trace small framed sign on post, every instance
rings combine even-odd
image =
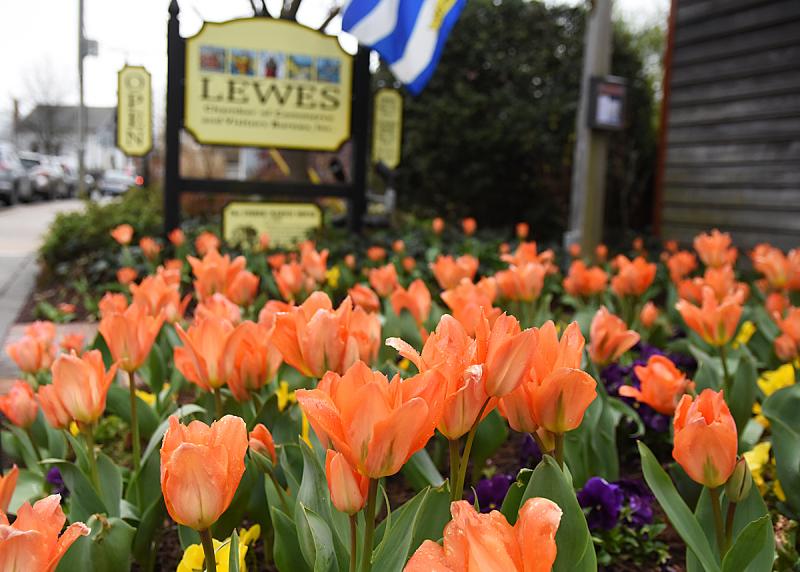
[[[374,164],[382,163],[391,170],[399,166],[401,159],[403,108],[403,96],[398,90],[390,88],[379,88],[374,97],[374,114],[372,130],[372,160]]]
[[[257,239],[263,234],[268,234],[271,246],[290,247],[305,239],[310,231],[318,229],[322,226],[323,216],[319,206],[311,203],[294,203],[234,201],[229,203],[223,208],[222,225],[224,240],[230,244],[237,244],[244,241]]]
[[[118,73],[117,138],[117,147],[129,157],[142,157],[148,154],[153,146],[152,123],[152,102],[151,75],[144,67],[126,65]]]
[[[627,79],[615,76],[603,76],[601,77],[592,77],[590,85],[590,95],[588,119],[588,126],[594,130],[619,131],[626,127],[627,97]]]

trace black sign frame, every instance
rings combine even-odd
[[[227,179],[211,179],[183,178],[180,173],[180,135],[184,122],[184,116],[186,40],[180,34],[178,17],[180,10],[177,0],[171,0],[169,7],[167,54],[168,58],[166,112],[166,132],[164,186],[164,235],[181,225],[180,198],[183,193],[226,193],[234,195],[257,195],[285,201],[301,202],[324,197],[342,198],[348,200],[348,227],[354,232],[360,232],[366,210],[366,192],[369,151],[369,124],[371,111],[369,49],[360,45],[353,61],[353,79],[351,117],[352,179],[349,183],[335,184],[316,184],[301,182],[246,181]]]

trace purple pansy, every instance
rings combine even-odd
[[[493,510],[499,510],[511,485],[514,481],[513,477],[507,474],[502,473],[498,473],[490,478],[480,480],[473,490],[469,490],[465,495],[465,500],[474,505],[476,496],[481,512],[487,513]]]
[[[642,480],[638,479],[623,479],[615,482],[622,491],[626,501],[631,510],[630,521],[634,526],[639,527],[649,524],[653,521],[654,512],[652,507],[655,497]]]
[[[615,527],[618,522],[624,499],[623,491],[618,485],[611,483],[600,477],[591,477],[577,494],[577,498],[581,506],[589,509],[587,516],[587,522],[590,529],[595,530],[602,529],[609,530]]]
[[[46,482],[51,485],[51,493],[61,495],[62,499],[70,494],[64,482],[60,471],[57,467],[53,467],[46,473]]]

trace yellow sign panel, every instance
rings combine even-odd
[[[372,153],[373,163],[383,162],[386,166],[392,169],[396,168],[401,160],[402,127],[403,111],[403,98],[399,91],[393,89],[383,88],[376,92],[374,102],[374,111]]]
[[[322,211],[317,205],[309,203],[280,203],[246,202],[230,202],[223,208],[223,238],[230,244],[237,244],[249,240],[256,240],[263,232],[269,236],[271,246],[291,246],[307,238],[309,232],[322,226]]]
[[[153,141],[152,132],[152,104],[151,75],[144,67],[127,65],[118,72],[117,138],[117,145],[122,152],[129,156],[145,156],[152,148]]]
[[[336,39],[290,21],[264,18],[252,18],[219,23],[206,22],[199,33],[186,41],[185,103],[184,127],[201,143],[240,146],[276,147],[315,150],[337,150],[350,136],[353,58],[342,49]]]

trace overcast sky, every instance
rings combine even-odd
[[[61,99],[70,102],[77,101],[77,0],[0,0],[0,124],[7,122],[13,96],[19,98],[24,111],[28,110],[33,94],[42,91],[54,93]],[[163,96],[166,80],[166,31],[169,0],[85,0],[85,35],[99,43],[99,55],[85,59],[85,95],[87,105],[114,106],[116,101],[116,73],[124,64],[143,65],[152,73],[156,109],[161,110],[164,104]],[[189,37],[199,30],[203,20],[220,21],[251,15],[250,0],[181,0],[181,34]],[[635,26],[666,21],[669,0],[615,0],[617,14]],[[334,0],[303,0],[298,16],[299,22],[315,28],[321,24]],[[277,13],[282,0],[268,0],[267,4],[272,13]],[[352,37],[342,38],[345,49],[353,50]],[[583,0],[547,0],[553,4],[561,2],[575,4]],[[335,21],[327,30],[332,33],[339,31],[339,22]]]

